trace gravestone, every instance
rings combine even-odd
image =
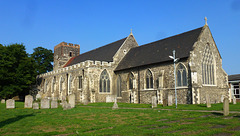
[[[116,98],[112,95],[108,95],[106,98],[106,103],[110,102],[114,102],[114,98]]]
[[[118,109],[117,100],[115,97],[113,108],[112,106],[113,111],[114,109]]]
[[[157,100],[156,96],[152,96],[152,108],[157,107]]]
[[[12,99],[8,99],[6,102],[6,107],[7,109],[11,109],[15,108],[15,100]]]
[[[223,112],[224,116],[228,116],[229,114],[229,102],[228,98],[225,97],[224,99],[223,106]]]
[[[25,98],[24,108],[32,108],[33,106],[33,96],[29,95],[26,95]]]
[[[1,103],[5,103],[5,99],[3,99],[2,98]]]
[[[224,95],[221,95],[221,103],[223,103],[224,99]]]
[[[69,103],[72,109],[73,108],[75,107],[75,94],[72,94],[68,96]]]
[[[63,110],[66,110],[71,109],[71,105],[68,103],[66,102],[68,101],[64,101],[63,100],[62,105]]]
[[[57,100],[52,100],[51,103],[51,108],[53,109],[54,108],[58,108],[58,104]]]
[[[38,93],[36,96],[36,100],[41,99],[41,95]]]
[[[33,104],[33,109],[39,109],[39,103],[35,102]]]
[[[233,100],[233,104],[236,104],[236,97],[234,95]]]
[[[163,99],[163,107],[167,106],[167,102],[168,100],[167,99]]]
[[[172,104],[172,95],[168,95],[168,106],[172,106],[173,102]]]
[[[206,100],[207,108],[210,108],[211,106],[209,94],[206,94]]]
[[[50,107],[50,100],[46,98],[42,99],[41,100],[41,109],[49,109]]]
[[[86,99],[83,100],[83,105],[88,105],[88,100]]]

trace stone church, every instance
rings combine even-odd
[[[76,102],[109,102],[116,98],[118,102],[135,103],[151,103],[152,96],[156,96],[160,105],[170,94],[175,101],[175,90],[174,65],[173,61],[170,57],[175,49],[177,61],[175,66],[177,98],[179,104],[195,104],[206,103],[206,94],[210,96],[211,103],[219,103],[222,95],[229,96],[228,87],[228,76],[222,67],[222,59],[207,23],[204,26],[193,30],[140,46],[138,44],[132,33],[127,37],[79,55],[80,46],[63,42],[54,47],[54,66],[53,71],[42,74],[37,77],[39,93],[42,98],[53,98],[61,100],[66,100],[69,94],[75,94]]]

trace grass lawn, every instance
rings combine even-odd
[[[24,102],[16,102],[16,109],[6,109],[4,104],[0,104],[0,135],[45,135],[43,136],[52,135],[66,136],[69,135],[227,135],[240,135],[240,113],[233,113],[226,117],[219,113],[210,112],[206,113],[200,112],[175,110],[175,106],[167,107],[162,107],[160,104],[157,108],[151,109],[149,104],[134,104],[118,103],[119,107],[134,108],[132,109],[123,109],[111,110],[113,103],[93,103],[86,106],[79,104],[75,108],[68,110],[64,110],[60,107],[56,109],[41,109],[37,110],[29,109],[24,109]],[[222,110],[222,104],[212,104],[212,108],[206,108],[206,105],[178,105],[178,109],[187,110]],[[230,111],[240,111],[240,102],[236,105],[230,104]],[[172,110],[160,110],[163,109],[174,109]],[[145,109],[138,109],[143,108]]]

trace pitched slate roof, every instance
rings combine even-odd
[[[235,74],[237,75],[230,75],[228,76],[228,80],[231,81],[240,80],[240,74]]]
[[[182,59],[180,58],[184,58],[189,57],[190,53],[195,42],[197,41],[200,34],[203,28],[204,27],[201,27],[196,29],[180,34],[167,38],[147,44],[137,47],[131,49],[122,60],[119,64],[115,70],[116,71],[132,68],[137,67],[164,62],[168,61],[172,61],[172,59],[168,57],[173,54],[173,50],[177,51],[176,52],[176,57]]]
[[[79,55],[77,56],[72,60],[70,58],[69,62],[65,63],[68,64],[63,67],[65,67],[73,65],[78,63],[83,62],[87,60],[100,61],[104,61],[111,62],[113,61],[113,57],[118,50],[127,38],[127,37],[122,39],[106,45],[90,51]]]

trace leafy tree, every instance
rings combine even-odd
[[[22,44],[13,44],[8,46],[4,46],[0,45],[0,97],[3,98],[12,98],[13,96],[20,95],[24,95],[28,93],[30,89],[31,83],[32,85],[35,81],[35,76],[36,74],[35,69],[35,65],[34,60],[30,57],[28,55],[25,50],[26,50],[24,45]]]
[[[42,47],[36,47],[38,48],[34,48],[34,51],[32,55],[31,53],[31,56],[34,60],[36,64],[36,71],[38,75],[44,73],[51,71],[52,71],[53,67],[52,63],[53,61],[53,54],[52,50],[49,50]]]

